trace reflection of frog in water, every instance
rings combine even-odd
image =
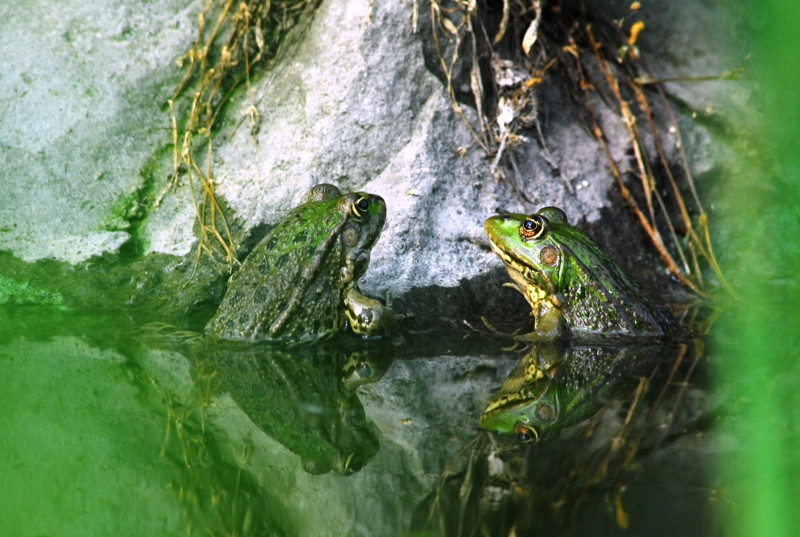
[[[515,435],[520,442],[534,441],[589,418],[606,405],[612,399],[626,396],[641,376],[647,376],[676,350],[677,345],[641,345],[629,347],[599,346],[571,346],[563,349],[538,343],[520,361],[504,382],[497,394],[490,398],[480,419],[480,427],[488,431]]]
[[[382,197],[362,192],[343,194],[332,184],[319,184],[312,188],[305,203],[295,208],[258,243],[229,281],[227,292],[215,315],[206,326],[206,333],[219,339],[236,340],[266,340],[296,343],[326,338],[340,330],[346,319],[356,334],[369,335],[379,334],[393,318],[391,311],[376,300],[363,296],[359,291],[357,283],[367,269],[371,250],[379,236],[385,221],[386,207]]]
[[[530,303],[535,321],[535,332],[525,337],[530,340],[544,340],[570,336],[600,339],[606,336],[663,336],[679,334],[681,330],[677,321],[668,309],[652,298],[585,234],[569,224],[563,211],[554,207],[546,207],[531,215],[511,214],[492,216],[485,223],[485,229],[493,249],[505,264],[514,286]]]
[[[356,365],[346,360],[337,342],[330,345],[300,346],[289,349],[280,349],[272,346],[245,344],[225,344],[211,349],[212,361],[222,382],[221,390],[227,391],[257,427],[295,453],[301,456],[304,470],[317,475],[331,470],[346,474],[357,472],[379,449],[378,438],[368,425],[363,407],[354,390],[355,386],[365,381],[352,382],[353,369],[370,370],[369,366],[363,363]],[[388,364],[370,364],[385,370]],[[387,357],[389,352],[382,352],[381,357]]]

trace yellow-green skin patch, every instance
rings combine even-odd
[[[681,327],[669,310],[653,298],[596,244],[582,232],[569,224],[563,211],[554,207],[545,207],[533,215],[507,214],[492,216],[485,223],[485,229],[493,249],[505,264],[514,286],[529,301],[535,321],[535,331],[528,339],[552,339],[568,336],[661,336],[678,333]]]
[[[359,334],[371,335],[380,331],[379,322],[389,314],[379,302],[361,295],[356,282],[366,271],[370,257],[370,251],[380,235],[386,216],[385,202],[380,196],[361,192],[343,194],[332,184],[319,184],[310,191],[306,202],[294,209],[261,240],[247,257],[240,268],[229,280],[227,292],[216,314],[206,326],[206,333],[219,339],[284,341],[295,343],[319,340],[330,336],[341,329],[347,317],[353,320],[352,329]]]

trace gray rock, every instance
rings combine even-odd
[[[268,73],[254,75],[250,92],[235,92],[215,137],[214,170],[218,197],[225,203],[239,241],[255,226],[274,224],[319,181],[335,182],[343,189],[364,189],[385,197],[390,213],[362,287],[377,297],[388,291],[422,319],[464,315],[464,306],[441,307],[443,298],[465,292],[471,296],[504,278],[500,262],[487,250],[481,226],[486,217],[501,210],[528,211],[550,204],[563,207],[573,222],[582,224],[636,268],[647,241],[615,193],[606,158],[582,119],[582,113],[557,78],[547,78],[537,94],[545,153],[533,130],[510,154],[516,171],[508,165],[502,182],[492,177],[496,162],[478,146],[467,124],[478,125],[475,110],[461,102],[462,117],[454,111],[432,49],[430,10],[421,4],[416,22],[408,5],[364,2],[322,2],[311,22]],[[0,136],[6,196],[0,208],[0,247],[27,261],[51,257],[75,264],[133,241],[139,253],[190,256],[195,239],[194,212],[190,189],[184,180],[154,210],[150,204],[171,173],[169,119],[165,104],[183,74],[173,63],[191,45],[199,2],[160,4],[96,7],[88,12],[77,6],[34,6],[27,10],[4,6],[0,50],[7,59],[20,49],[41,51],[9,66],[0,84],[5,100]],[[683,21],[717,17],[714,8],[693,6],[691,10],[643,8],[641,16],[648,23],[640,41],[663,73],[682,61],[688,74],[710,74],[735,65],[742,45],[723,57],[715,38],[733,40],[729,29],[708,38],[700,26]],[[701,174],[734,157],[700,125],[682,120],[694,168]],[[711,89],[727,83],[673,86],[690,109],[732,110],[748,99],[745,89],[729,96]],[[608,145],[615,157],[624,157],[625,133],[611,111],[597,98],[597,114],[607,122]],[[688,52],[660,53],[664,34],[695,44]],[[417,289],[434,290],[430,303],[415,307],[402,298]],[[252,135],[245,117],[252,105],[261,113],[260,129]],[[470,87],[462,66],[453,80],[462,99]],[[604,8],[615,17],[628,7],[612,2]],[[489,311],[507,301],[486,293]],[[603,214],[614,218],[614,228],[600,225]],[[737,26],[738,19],[726,15],[724,28]]]
[[[51,257],[75,264],[92,256],[117,250],[128,238],[129,210],[136,210],[134,200],[146,181],[143,173],[158,147],[164,145],[169,121],[164,105],[181,76],[173,63],[186,49],[195,32],[196,14],[204,2],[188,1],[118,3],[101,0],[90,4],[38,2],[6,3],[0,8],[0,53],[3,59],[3,75],[0,79],[0,93],[4,96],[0,110],[0,158],[3,162],[2,179],[4,193],[0,209],[0,247],[28,261]]]

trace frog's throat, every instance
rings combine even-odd
[[[534,312],[553,307],[557,309],[561,309],[562,303],[558,296],[554,293],[550,292],[538,283],[535,270],[525,265],[509,254],[497,247],[490,241],[493,250],[501,259],[504,263],[513,283],[508,286],[513,287],[525,297]]]
[[[547,375],[544,370],[535,367],[531,367],[526,369],[524,382],[509,393],[503,394],[499,394],[489,400],[485,409],[484,414],[502,410],[509,406],[518,405],[522,403],[540,398],[546,390],[547,385],[542,386],[542,381]]]

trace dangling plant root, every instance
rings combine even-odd
[[[724,286],[728,287],[712,249],[707,215],[696,191],[677,121],[662,89],[656,88],[671,122],[667,131],[676,138],[675,146],[680,156],[684,183],[689,188],[696,218],[692,218],[675,176],[667,159],[659,130],[647,95],[636,77],[626,76],[623,82],[632,93],[640,115],[636,115],[621,89],[621,82],[603,52],[603,46],[595,37],[592,27],[588,25],[584,28],[593,53],[617,104],[621,122],[627,131],[635,159],[635,168],[627,173],[638,179],[644,201],[643,209],[623,180],[623,173],[611,154],[593,106],[593,86],[584,75],[580,61],[576,61],[576,68],[581,75],[581,82],[592,123],[592,130],[608,159],[609,166],[624,199],[636,216],[671,274],[686,287],[702,297],[706,294],[700,258],[704,260]],[[686,242],[678,238],[675,225],[668,215],[667,206],[658,189],[666,181],[680,213],[679,220]],[[655,164],[648,155],[639,125],[639,117],[644,119],[650,131],[657,156],[657,164],[664,175],[656,177]],[[668,231],[669,241],[665,240],[656,221],[660,218]],[[633,47],[639,30],[632,30],[627,47]],[[636,61],[640,60],[640,55],[631,48],[626,51]],[[678,257],[674,257],[667,245],[671,244]]]
[[[525,135],[532,132],[543,157],[571,193],[574,187],[559,174],[559,166],[550,153],[537,114],[536,90],[547,73],[558,73],[567,84],[571,96],[582,105],[589,128],[608,159],[610,171],[621,194],[652,243],[670,274],[691,292],[704,297],[710,291],[702,273],[709,268],[722,286],[732,293],[720,269],[711,244],[709,219],[697,193],[677,120],[660,82],[651,75],[636,44],[646,25],[640,19],[628,25],[626,20],[604,21],[601,13],[572,13],[560,3],[504,1],[499,16],[482,2],[431,0],[433,40],[453,106],[472,131],[475,143],[492,159],[491,170],[496,179],[510,182],[521,197],[529,201],[513,149],[530,141]],[[615,161],[606,129],[595,110],[598,97],[612,110],[627,133],[627,154],[633,155],[630,164]],[[476,124],[471,124],[456,100],[456,74],[469,69],[469,85],[477,114]],[[705,79],[734,79],[740,72],[733,70]],[[593,80],[586,65],[599,67],[601,79]],[[638,18],[639,3],[633,2],[628,18]],[[665,143],[670,138],[672,153],[680,162],[671,162]],[[657,119],[653,106],[656,100],[666,120]],[[661,191],[670,193],[669,205]]]
[[[197,37],[191,49],[178,60],[178,66],[184,68],[184,76],[169,101],[172,124],[173,152],[173,173],[169,183],[156,200],[156,206],[181,177],[186,177],[192,192],[198,226],[197,260],[203,253],[214,259],[219,250],[231,270],[236,261],[234,241],[223,209],[215,196],[215,182],[212,164],[212,138],[225,105],[243,81],[246,85],[246,94],[251,103],[247,114],[253,136],[258,132],[260,115],[251,98],[250,83],[254,69],[268,69],[273,66],[286,42],[289,30],[302,20],[308,20],[320,0],[287,0],[279,2],[252,0],[241,0],[235,8],[233,0],[208,0],[203,12],[198,15]],[[205,25],[208,18],[216,19],[212,26]]]

